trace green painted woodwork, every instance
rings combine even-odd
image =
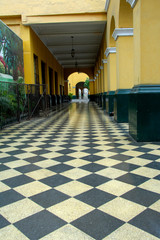
[[[123,123],[128,122],[128,110],[129,98],[129,94],[131,90],[129,89],[119,89],[115,92],[114,105],[114,119],[119,123]]]
[[[110,91],[107,93],[106,102],[106,111],[109,115],[113,113],[114,107],[114,103],[115,91]]]
[[[136,141],[141,142],[156,141],[160,141],[160,85],[136,85],[131,91],[129,98],[129,132],[130,134]]]
[[[105,110],[106,110],[106,102],[107,92],[104,92],[102,98],[102,109]]]

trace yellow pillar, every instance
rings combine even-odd
[[[113,112],[114,104],[114,98],[115,92],[117,88],[116,73],[116,47],[110,47],[106,49],[105,54],[107,58],[107,69],[108,87],[108,95],[107,97],[108,101],[106,105],[106,110],[109,114]]]
[[[159,45],[160,37],[160,16],[159,12],[160,6],[160,0],[149,1],[151,0],[139,0],[136,4],[133,11],[134,33],[134,50],[135,54],[134,57],[135,67],[135,71],[134,80],[135,84],[160,84],[160,64],[159,66],[160,60],[160,43]]]
[[[105,53],[107,58],[108,63],[107,66],[108,84],[108,90],[111,91],[116,91],[117,87],[116,72],[116,48],[114,47],[109,47],[111,48],[107,48]]]
[[[116,28],[113,33],[113,37],[116,42],[116,52],[117,50],[116,56],[117,74],[116,72],[117,84],[117,89],[115,94],[114,105],[114,119],[118,122],[128,122],[128,112],[129,96],[131,89],[133,86],[133,68],[133,28]]]
[[[134,84],[136,85],[132,90],[130,98],[129,119],[129,131],[131,135],[135,140],[140,141],[147,142],[156,141],[160,141],[160,133],[159,122],[160,116],[159,111],[160,87],[160,46],[159,42],[160,36],[160,16],[159,12],[160,6],[160,0],[149,1],[151,0],[139,0],[135,2],[133,12],[134,41]]]

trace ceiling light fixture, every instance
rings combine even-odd
[[[75,55],[75,50],[73,45],[73,41],[74,37],[72,36],[71,35],[72,40],[72,44],[71,55],[73,59]]]

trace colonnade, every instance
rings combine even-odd
[[[107,24],[97,60],[96,66],[94,71],[95,89],[94,95],[99,99],[99,104],[110,114],[114,112],[114,119],[118,122],[129,122],[129,127],[130,135],[137,141],[160,141],[160,130],[159,126],[160,116],[160,46],[159,42],[160,34],[160,17],[159,13],[160,5],[160,0],[106,0]]]

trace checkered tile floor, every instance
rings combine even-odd
[[[19,239],[23,240],[27,239],[80,240],[155,240],[160,238],[160,143],[136,143],[129,137],[127,124],[118,124],[108,117],[93,103],[73,103],[52,116],[24,122],[8,127],[0,132],[0,235],[0,239],[7,240]]]

